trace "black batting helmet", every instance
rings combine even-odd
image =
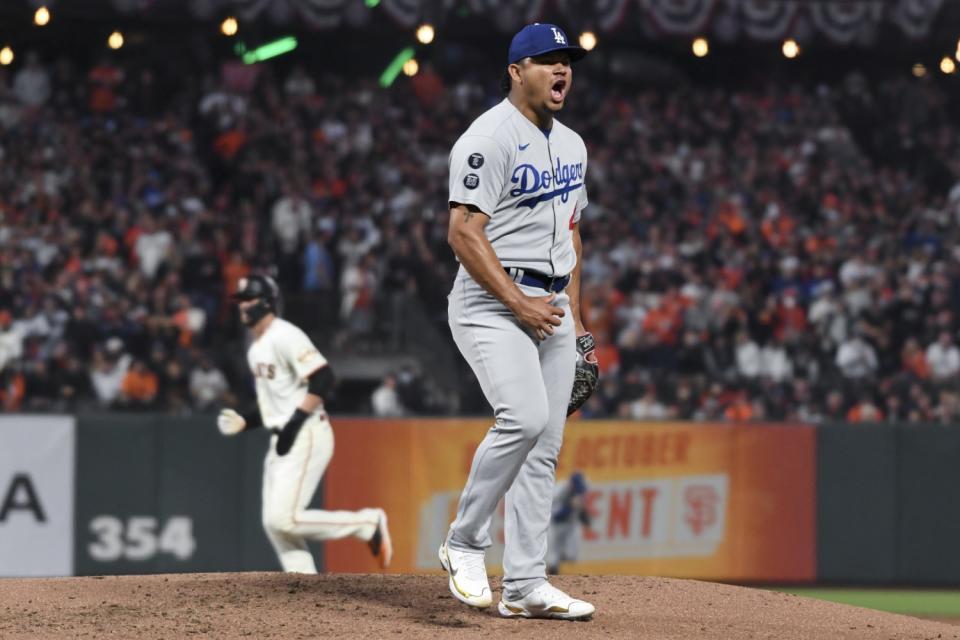
[[[272,303],[275,304],[279,296],[279,289],[276,283],[270,276],[257,274],[253,274],[239,279],[237,290],[232,297],[237,300],[243,301],[263,298]]]
[[[253,325],[268,313],[278,313],[279,295],[279,289],[276,283],[270,276],[259,274],[253,274],[239,280],[237,290],[232,296],[233,300],[243,301],[259,300],[259,303],[246,311],[248,317],[247,324]]]

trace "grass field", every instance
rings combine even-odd
[[[960,591],[911,589],[907,590],[891,589],[809,588],[783,588],[777,590],[802,596],[896,613],[919,616],[960,619]]]

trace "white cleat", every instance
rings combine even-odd
[[[596,612],[593,604],[573,598],[550,584],[546,582],[539,587],[521,599],[514,601],[502,599],[498,605],[498,611],[502,617],[546,618],[570,620],[589,619]]]
[[[492,604],[492,598],[484,561],[484,554],[462,552],[449,548],[445,543],[440,546],[438,554],[442,568],[449,574],[449,589],[453,596],[467,605],[478,608],[486,608]]]

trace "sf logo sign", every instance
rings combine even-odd
[[[556,44],[566,45],[567,43],[566,39],[563,33],[558,30],[556,27],[551,27],[555,40]]]

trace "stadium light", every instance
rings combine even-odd
[[[697,37],[692,44],[692,51],[696,57],[706,57],[709,53],[709,43],[707,39],[703,37]]]
[[[403,64],[402,71],[406,76],[411,77],[417,74],[419,70],[419,62],[414,58],[412,58]]]
[[[782,51],[784,56],[789,59],[793,59],[797,57],[800,52],[800,48],[796,41],[792,39],[788,39],[784,41],[782,47]]]
[[[418,42],[425,45],[433,42],[435,35],[435,30],[433,26],[427,22],[418,27],[416,34],[416,38]]]
[[[597,44],[597,37],[592,31],[585,31],[580,34],[578,39],[580,47],[588,51],[593,50]]]
[[[50,22],[51,16],[49,9],[45,6],[41,6],[35,11],[34,18],[34,24],[41,27],[46,26]]]
[[[2,48],[4,49],[0,49],[0,65],[6,66],[11,64],[14,59],[14,52],[8,45]]]
[[[108,45],[111,49],[115,50],[119,50],[124,44],[124,37],[120,31],[113,31],[108,38]]]
[[[238,22],[236,18],[231,16],[223,20],[220,28],[223,35],[230,37],[235,35],[238,31]]]
[[[956,65],[953,59],[948,56],[944,56],[940,63],[940,70],[945,74],[953,74],[956,70]]]
[[[912,70],[913,75],[918,78],[926,76],[927,71],[926,67],[922,63],[918,63],[913,65]]]
[[[242,59],[245,64],[254,64],[289,52],[297,48],[298,44],[297,39],[292,36],[288,36],[263,45],[243,54]]]
[[[406,63],[414,58],[415,52],[414,47],[407,47],[399,52],[380,76],[379,81],[380,86],[384,88],[391,86],[403,68]]]

